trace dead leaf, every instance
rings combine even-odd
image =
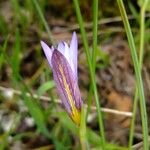
[[[112,91],[108,96],[108,107],[114,109],[122,111],[130,112],[132,107],[132,101],[130,97],[126,95],[115,92],[117,91]],[[116,123],[120,123],[122,127],[128,127],[130,125],[130,121],[131,119],[124,116],[119,116],[119,115],[117,116],[113,114],[109,116],[110,118],[111,116],[115,124]]]

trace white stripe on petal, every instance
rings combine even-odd
[[[64,42],[61,42],[59,43],[57,48],[59,52],[61,52],[64,56],[65,50],[65,46]]]
[[[64,55],[68,62],[71,67],[72,70],[74,74],[75,75],[75,70],[73,62],[71,55],[71,51],[67,43],[65,42],[64,41],[65,47],[65,54]],[[75,76],[75,77],[76,77],[77,76]]]
[[[76,32],[73,32],[73,33],[70,45],[70,55],[74,65],[75,74],[76,80],[77,78],[77,62],[78,48],[78,44]]]

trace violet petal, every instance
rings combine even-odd
[[[73,32],[73,33],[70,45],[70,56],[73,62],[74,65],[75,75],[77,79],[77,62],[78,48],[78,44],[76,32]]]
[[[41,41],[41,45],[45,54],[46,57],[48,61],[50,66],[52,67],[51,60],[52,55],[53,51],[54,50],[50,48],[45,42]]]
[[[64,56],[65,52],[65,46],[64,42],[60,42],[58,45],[58,48],[57,46],[58,51],[60,51]]]

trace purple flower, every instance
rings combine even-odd
[[[41,45],[43,49],[48,61],[53,73],[53,75],[60,98],[65,109],[74,122],[79,125],[80,123],[80,116],[82,104],[82,101],[78,85],[77,68],[77,57],[78,45],[76,33],[74,32],[72,36],[72,39],[69,47],[67,43],[63,42],[61,42],[59,43],[57,48],[54,48],[52,45],[51,49],[47,44],[42,41],[41,40]]]

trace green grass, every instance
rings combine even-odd
[[[105,136],[103,122],[102,114],[101,110],[100,103],[98,95],[97,87],[96,87],[95,70],[95,66],[96,65],[92,65],[92,58],[90,55],[90,50],[88,45],[88,41],[84,26],[84,24],[81,13],[79,5],[78,0],[75,0],[73,1],[74,3],[76,13],[80,28],[81,32],[81,34],[83,42],[84,48],[86,55],[88,65],[90,74],[91,82],[92,86],[92,90],[90,91],[93,91],[95,99],[96,106],[98,115],[98,121],[100,130],[100,134],[102,138],[102,146],[104,149],[105,145]],[[94,62],[93,64],[95,64],[96,54],[97,53],[93,52],[94,53],[93,56],[93,62]],[[95,44],[97,43],[96,39],[94,42],[93,40],[94,45],[93,45],[95,49]],[[94,33],[96,36],[95,32],[98,32],[95,30],[94,29]],[[95,51],[96,51],[96,49],[92,50]],[[96,15],[98,14],[96,13],[95,13]],[[94,68],[92,67],[94,66]],[[96,7],[96,4],[95,5]],[[95,23],[95,20],[94,21]]]
[[[136,80],[137,84],[137,88],[136,92],[138,92],[140,100],[140,107],[142,123],[143,139],[143,146],[144,150],[148,150],[149,149],[148,132],[148,122],[146,108],[146,102],[144,94],[144,90],[143,83],[141,75],[141,67],[143,59],[143,51],[144,37],[144,33],[141,34],[141,37],[143,36],[141,39],[140,51],[139,62],[138,61],[137,51],[135,47],[133,36],[131,30],[130,25],[128,21],[127,15],[125,10],[124,5],[122,0],[118,0],[118,4],[122,18],[125,28],[128,40],[131,53],[132,58],[135,71]],[[144,28],[143,24],[141,24],[143,27],[142,32],[144,32]],[[137,105],[136,105],[134,109],[136,109]],[[136,99],[138,98],[135,95]],[[133,112],[136,113],[136,111]]]

